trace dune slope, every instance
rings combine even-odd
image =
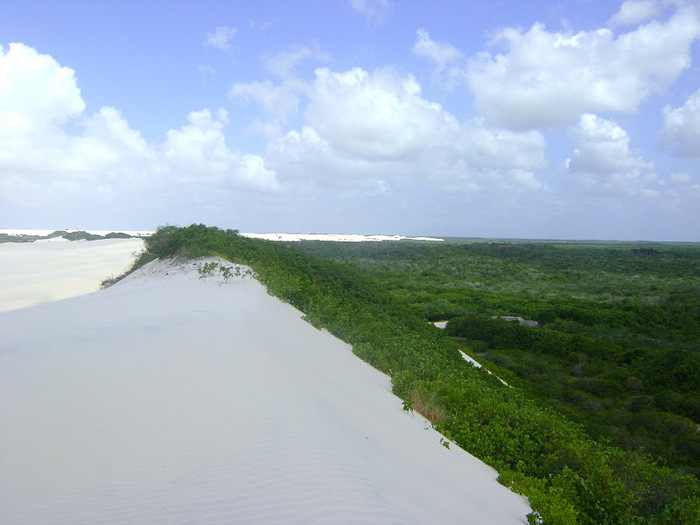
[[[348,345],[302,321],[300,312],[272,297],[252,278],[201,279],[192,264],[176,266],[156,261],[109,289],[97,293],[0,314],[0,510],[0,521],[7,523],[429,523],[524,524],[528,501],[496,483],[497,473],[454,445],[448,450],[420,416],[403,412],[401,401],[392,394],[388,378],[354,356]]]

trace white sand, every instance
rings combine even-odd
[[[277,233],[240,233],[243,236],[274,241],[297,242],[302,240],[317,241],[350,242],[373,242],[392,241],[409,240],[431,242],[443,242],[445,239],[430,237],[409,237],[401,235],[373,235],[351,234],[299,234]]]
[[[397,523],[525,524],[528,501],[497,484],[495,472],[454,445],[448,450],[440,444],[441,436],[428,427],[420,416],[403,412],[401,401],[390,393],[390,380],[354,356],[349,346],[303,321],[299,311],[268,295],[260,284],[250,278],[223,283],[214,279],[200,280],[196,272],[165,267],[157,261],[111,288],[97,293],[0,314],[0,522],[4,524],[197,523]]]
[[[16,309],[93,292],[98,290],[102,281],[109,277],[123,273],[131,266],[135,252],[140,252],[144,245],[142,239],[116,239],[89,241],[76,241],[70,242],[59,238],[50,240],[30,243],[0,243],[0,312]]]

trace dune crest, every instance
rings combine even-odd
[[[302,321],[300,311],[268,295],[262,285],[250,277],[201,278],[197,264],[154,261],[118,284],[98,293],[0,314],[0,422],[0,521],[7,523],[423,523],[525,524],[528,501],[498,484],[495,471],[453,445],[449,450],[440,444],[441,437],[420,416],[403,412],[401,401],[392,394],[389,378],[355,357],[348,345]]]

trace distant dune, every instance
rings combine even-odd
[[[0,312],[16,309],[98,291],[101,282],[110,276],[120,274],[130,268],[136,252],[142,251],[144,244],[143,240],[136,238],[70,242],[60,237],[55,239],[25,243],[0,243]]]
[[[303,321],[300,312],[272,297],[253,278],[201,278],[192,263],[175,265],[155,261],[111,288],[96,293],[0,314],[0,512],[0,523],[398,523],[525,524],[529,503],[496,482],[496,472],[455,446],[442,447],[441,438],[420,416],[403,412],[401,400],[392,394],[389,379],[354,356],[349,346]]]
[[[443,242],[443,239],[432,237],[411,237],[400,235],[383,235],[377,234],[373,235],[351,234],[300,234],[278,233],[240,233],[243,236],[274,241],[295,242],[305,240],[309,240],[343,242],[373,242],[392,241],[409,240],[431,242]]]

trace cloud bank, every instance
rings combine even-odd
[[[56,217],[67,211],[118,209],[126,216],[138,200],[142,217],[161,217],[173,221],[210,221],[238,227],[241,216],[255,219],[243,228],[256,229],[318,230],[319,222],[336,231],[376,231],[441,235],[440,228],[478,229],[488,236],[491,222],[510,232],[534,223],[542,232],[579,212],[595,229],[612,208],[631,217],[650,216],[649,209],[676,217],[698,217],[700,194],[694,162],[700,157],[700,91],[687,90],[681,98],[668,98],[668,90],[691,68],[693,48],[700,38],[700,10],[691,3],[629,0],[607,20],[610,27],[577,32],[548,30],[543,24],[500,30],[484,51],[469,53],[423,28],[411,29],[404,50],[426,69],[411,71],[396,64],[373,67],[340,66],[332,54],[315,42],[293,43],[252,56],[262,77],[249,80],[236,73],[221,89],[226,107],[187,107],[180,122],[167,126],[160,141],[146,140],[117,107],[107,106],[88,111],[75,70],[23,43],[0,47],[0,199],[6,216],[38,209],[53,210]],[[389,1],[352,0],[345,5],[377,25],[395,8]],[[223,25],[207,35],[203,45],[228,52],[238,30]],[[658,127],[641,133],[633,117],[655,100]],[[217,63],[217,82],[225,75],[229,62]],[[437,230],[419,230],[422,223],[434,224]],[[668,159],[686,163],[669,169]],[[230,54],[215,53],[219,58],[231,60]],[[374,34],[382,28],[363,29]]]
[[[226,143],[224,128],[228,121],[227,113],[221,109],[216,118],[206,109],[189,113],[187,125],[167,131],[167,140],[161,144],[148,144],[137,130],[133,130],[118,110],[112,107],[102,107],[92,115],[85,115],[85,105],[73,70],[60,64],[53,58],[23,44],[15,43],[0,51],[0,78],[5,79],[0,106],[0,168],[4,174],[0,181],[4,201],[36,207],[56,204],[56,200],[88,198],[108,202],[122,194],[149,191],[172,184],[199,185],[216,185],[265,191],[275,191],[279,188],[273,172],[266,168],[261,157],[232,151]]]

